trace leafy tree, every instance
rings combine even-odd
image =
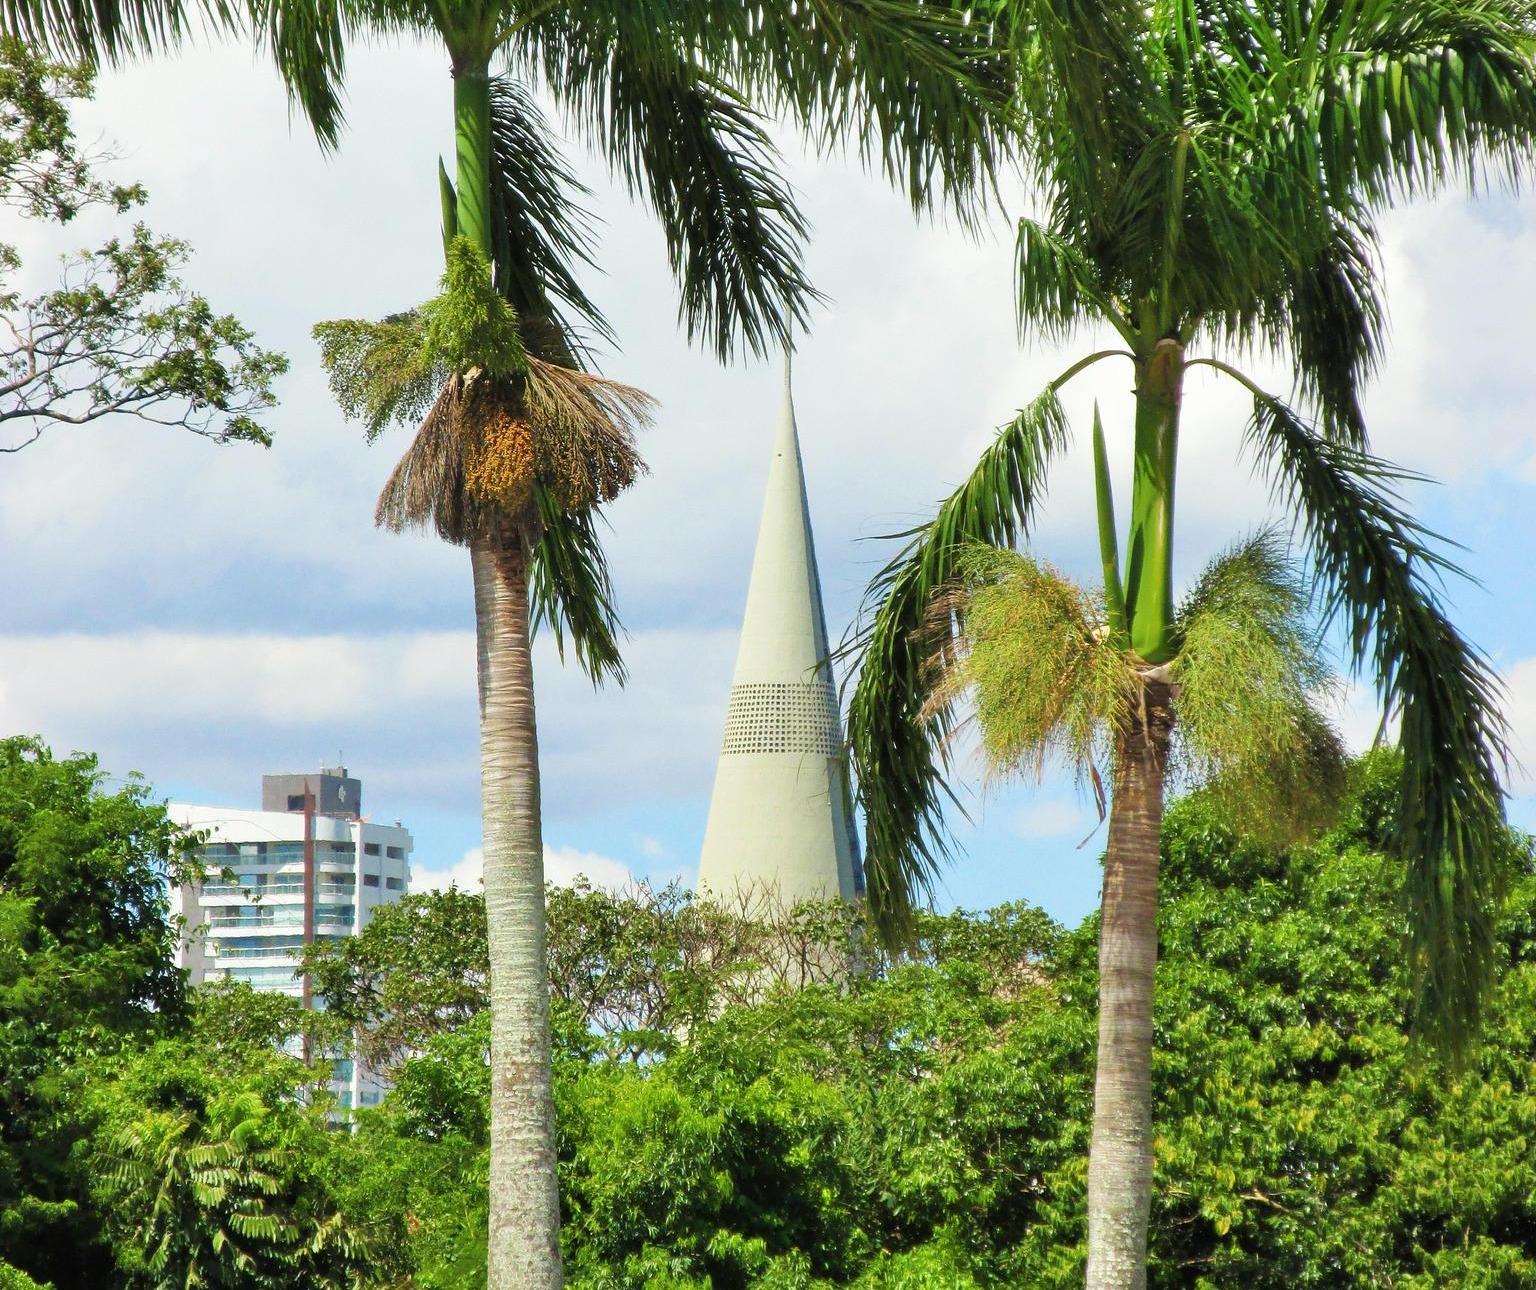
[[[309,975],[314,993],[325,1000],[325,1013],[355,1033],[358,1057],[379,1069],[391,1067],[409,1052],[422,1048],[432,1036],[455,1029],[489,1007],[489,966],[484,897],[454,889],[413,894],[376,909],[368,925],[358,935],[314,944],[303,951],[303,970]]]
[[[400,1282],[435,1290],[476,1290],[486,1285],[487,1269],[489,1137],[491,1080],[489,1068],[490,1014],[483,1010],[459,1028],[429,1036],[418,1051],[393,1071],[394,1087],[380,1106],[357,1116],[357,1129],[341,1145],[333,1167],[338,1198],[350,1224],[376,1234],[377,1270],[384,1284]]]
[[[161,1041],[91,1084],[87,1096],[96,1127],[79,1154],[127,1286],[161,1290],[200,1284],[214,1290],[337,1288],[354,1285],[369,1265],[365,1245],[333,1206],[322,1163],[332,1151],[329,1100],[318,1094],[313,1071],[266,1046],[213,1050],[195,1038]]]
[[[6,338],[0,345],[0,425],[23,436],[0,446],[0,452],[16,452],[36,441],[51,425],[88,423],[117,412],[189,430],[220,442],[239,439],[270,445],[270,434],[256,418],[275,404],[271,383],[287,369],[286,359],[257,345],[251,332],[231,315],[216,314],[205,298],[187,289],[179,275],[191,256],[186,242],[155,236],[140,222],[125,234],[67,258],[59,286],[27,298],[7,283],[23,266],[17,246],[0,242],[0,314]],[[94,79],[87,67],[52,63],[9,34],[0,39],[0,205],[35,219],[64,225],[84,208],[103,205],[122,215],[145,202],[143,187],[112,185],[96,176],[95,167],[106,158],[81,153],[70,123],[70,103],[91,97]]]
[[[187,1016],[186,976],[173,965],[179,928],[169,909],[166,885],[196,876],[196,861],[184,838],[137,778],[108,794],[95,758],[81,755],[59,760],[36,738],[0,739],[0,1019],[0,1258],[62,1285],[97,1283],[104,1255],[90,1215],[84,1213],[66,1157],[80,1129],[71,1113],[66,1074],[78,1062],[167,1032]]]
[[[345,1019],[334,1016],[324,1009],[306,1008],[301,999],[286,994],[259,990],[244,982],[229,980],[207,980],[190,995],[190,1024],[200,1046],[214,1054],[230,1054],[241,1060],[247,1052],[277,1049],[291,1053],[304,1052],[331,1053],[346,1044],[349,1031]]]
[[[1013,50],[1031,173],[1047,215],[1018,225],[1019,320],[1049,336],[1103,323],[1124,343],[1079,360],[1006,426],[971,475],[875,581],[848,720],[866,825],[869,898],[888,936],[899,938],[948,850],[941,817],[954,705],[930,663],[962,621],[944,609],[974,542],[1006,547],[1028,536],[1050,463],[1070,434],[1057,392],[1069,378],[1100,360],[1126,359],[1135,373],[1133,486],[1122,558],[1101,432],[1093,436],[1104,569],[1102,625],[1124,696],[1071,699],[1109,731],[1110,837],[1103,898],[1100,1041],[1090,1182],[1090,1288],[1141,1286],[1153,1161],[1151,1086],[1159,823],[1175,733],[1195,734],[1193,703],[1221,706],[1221,695],[1179,686],[1194,663],[1195,625],[1177,616],[1171,579],[1178,437],[1186,371],[1204,364],[1239,381],[1255,400],[1245,443],[1296,517],[1325,619],[1342,627],[1352,667],[1367,672],[1400,725],[1402,807],[1393,844],[1409,924],[1417,1025],[1460,1047],[1474,1030],[1494,954],[1494,908],[1501,885],[1502,735],[1491,668],[1445,617],[1434,580],[1449,566],[1392,492],[1403,476],[1369,453],[1359,394],[1383,348],[1374,213],[1392,197],[1423,194],[1489,169],[1518,174],[1536,136],[1536,79],[1523,4],[1315,3],[1306,0],[1109,7],[1063,46],[1058,28],[999,19]],[[1220,357],[1252,347],[1289,358],[1297,371],[1297,406],[1266,390]],[[1291,692],[1274,712],[1315,731]],[[1020,740],[1018,751],[1049,745],[1043,730]],[[1015,653],[1050,646],[1026,634]]]
[[[0,1261],[0,1290],[52,1290],[51,1283],[39,1283],[11,1264]]]
[[[785,990],[719,1011],[641,1062],[559,1026],[556,1073],[565,1248],[572,1284],[582,1290],[827,1287],[898,1290],[1020,1285],[1065,1290],[1084,1281],[1087,1143],[1093,1110],[1098,918],[1068,933],[1026,906],[986,915],[920,916],[922,952],[835,988]],[[1154,1019],[1161,1041],[1153,1068],[1156,1153],[1149,1282],[1162,1290],[1457,1285],[1489,1290],[1531,1283],[1536,1165],[1527,1148],[1535,1130],[1536,864],[1525,840],[1500,836],[1515,882],[1499,925],[1484,1044],[1454,1078],[1423,1064],[1406,1036],[1415,998],[1389,875],[1401,762],[1384,754],[1363,765],[1336,822],[1316,845],[1271,848],[1233,830],[1220,794],[1188,797],[1169,813],[1163,833],[1163,956]],[[468,1211],[484,1169],[489,1083],[484,1017],[435,1037],[403,1065],[397,1089],[348,1142],[356,1223],[394,1224],[400,1266],[428,1285],[466,1285],[484,1236]]]
[[[862,962],[875,953],[856,910],[840,901],[808,902],[773,918],[697,900],[675,883],[657,890],[642,882],[616,894],[582,881],[570,887],[551,886],[547,891],[549,988],[563,1045],[570,1051],[638,1062],[670,1053],[681,1038],[724,1006],[748,1002],[762,995],[764,974],[796,987],[842,980],[855,954]],[[305,947],[302,963],[320,997],[330,1042],[352,1042],[361,1059],[388,1070],[438,1037],[454,1031],[489,1007],[487,939],[484,898],[455,888],[411,895],[378,909],[359,935]],[[289,1000],[250,1001],[282,1015]],[[259,1010],[248,1006],[236,1014],[248,1030]],[[221,999],[211,1013],[223,1015]]]

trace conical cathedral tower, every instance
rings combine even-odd
[[[783,401],[765,495],[724,734],[701,857],[700,889],[724,900],[740,893],[757,900],[768,898],[789,909],[796,901],[839,897],[851,901],[863,892],[836,692],[828,659],[828,643],[786,357]]]

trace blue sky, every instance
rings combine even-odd
[[[332,407],[307,332],[321,318],[379,315],[429,296],[439,270],[435,165],[450,124],[447,68],[432,50],[389,46],[353,59],[348,132],[334,157],[321,155],[265,65],[228,48],[106,76],[81,133],[117,146],[117,172],[150,187],[147,221],[197,248],[188,279],[292,357],[271,450],[223,447],[130,422],[53,432],[0,466],[0,730],[40,732],[59,748],[96,749],[113,775],[140,769],[166,797],[254,806],[262,772],[310,767],[340,754],[364,781],[366,809],[414,829],[418,872],[470,874],[479,832],[468,559],[427,536],[392,537],[371,528],[372,501],[405,434],[368,446]],[[576,139],[571,144],[604,222],[594,291],[622,339],[604,370],[653,391],[663,408],[644,445],[652,474],[612,508],[610,548],[629,641],[630,686],[597,693],[545,645],[537,659],[551,871],[692,878],[704,823],[777,404],[777,363],[719,365],[684,342],[661,238],[646,213],[610,184]],[[839,635],[887,549],[873,537],[918,522],[965,473],[995,427],[1097,338],[1047,346],[1014,336],[1007,214],[980,240],[912,219],[901,201],[845,158],[809,158],[786,136],[786,164],[815,228],[807,268],[829,299],[797,355],[795,392],[830,628]],[[1458,196],[1388,216],[1383,247],[1394,348],[1368,399],[1376,450],[1445,481],[1410,494],[1427,523],[1464,546],[1463,563],[1483,584],[1447,588],[1459,620],[1507,676],[1516,737],[1536,736],[1536,639],[1528,585],[1536,534],[1536,376],[1528,302],[1536,297],[1536,203],[1498,194],[1473,202]],[[975,823],[956,822],[962,852],[942,900],[974,907],[1021,897],[1075,920],[1095,904],[1102,832],[1068,776],[982,788],[966,776]],[[1179,541],[1183,576],[1272,513],[1266,489],[1239,455],[1244,399],[1201,372],[1187,391]],[[1086,451],[1074,450],[1056,470],[1037,549],[1068,572],[1090,574],[1094,560]],[[1067,388],[1078,427],[1098,397],[1115,457],[1128,455],[1130,374],[1107,363]],[[31,284],[47,283],[56,251],[95,239],[104,226],[83,221],[60,239],[19,232]],[[1339,719],[1356,740],[1374,729],[1368,695],[1354,693]],[[1524,771],[1512,777],[1514,818],[1535,825]],[[1284,389],[1275,366],[1255,358],[1248,368]]]

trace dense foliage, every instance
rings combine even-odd
[[[58,760],[35,739],[0,739],[0,1268],[8,1258],[46,1267],[65,1284],[95,1284],[106,1259],[94,1218],[82,1214],[67,1156],[79,1133],[68,1075],[74,1069],[147,1042],[184,1022],[188,1011],[184,976],[173,968],[175,941],[164,883],[190,871],[190,860],[162,810],[150,803],[146,786],[133,779],[114,793],[104,792],[96,761],[84,755]]]
[[[573,1290],[945,1290],[1082,1284],[1084,1183],[1096,1002],[1094,920],[1067,931],[1027,905],[923,919],[918,954],[898,965],[879,956],[850,915],[811,907],[779,926],[695,903],[677,890],[615,894],[584,888],[550,893],[564,1249]],[[168,961],[173,932],[155,876],[177,862],[174,836],[139,787],[105,795],[88,758],[56,763],[36,744],[11,740],[0,763],[0,907],[5,908],[5,1259],[55,1286],[179,1286],[194,1265],[209,1285],[476,1287],[483,1284],[488,1085],[480,898],[458,891],[420,895],[380,914],[365,935],[311,961],[338,1011],[395,1070],[396,1090],[349,1135],[330,1128],[324,1073],[276,1050],[303,1025],[295,1005],[225,985],[185,995]],[[1158,979],[1157,1144],[1151,1284],[1180,1290],[1376,1286],[1493,1290],[1536,1285],[1536,863],[1523,839],[1507,840],[1522,874],[1500,927],[1498,980],[1484,1040],[1464,1074],[1453,1078],[1404,1038],[1411,999],[1386,856],[1397,769],[1384,756],[1356,767],[1356,787],[1334,830],[1317,846],[1280,853],[1239,838],[1210,800],[1186,799],[1164,830],[1163,956]],[[769,988],[767,968],[806,967],[794,988]],[[99,943],[105,926],[125,929],[115,955]],[[76,1235],[70,1250],[42,1215]],[[0,1266],[0,1287],[27,1285]]]

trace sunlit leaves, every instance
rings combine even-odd
[[[1344,789],[1345,753],[1327,710],[1338,697],[1301,574],[1290,562],[1278,532],[1265,531],[1223,553],[1205,570],[1178,614],[1179,649],[1171,669],[1176,686],[1175,770],[1195,783],[1210,783],[1227,819],[1250,835],[1277,842],[1307,839],[1331,819]]]
[[[377,323],[364,320],[336,320],[317,324],[313,330],[332,395],[346,417],[362,422],[370,439],[375,438],[392,423],[409,424],[419,422],[434,402],[448,371],[426,348],[420,314],[413,312],[388,316]]]

